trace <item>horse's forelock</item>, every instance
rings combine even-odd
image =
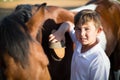
[[[14,14],[15,12],[18,16],[18,17],[22,22],[26,23],[32,16],[32,10],[33,6],[31,5],[25,4],[27,5],[18,5],[15,9]]]
[[[15,11],[18,11],[22,9],[23,10],[24,9],[25,10],[32,11],[32,5],[27,4],[21,5],[23,4],[19,5],[15,8]]]
[[[26,10],[21,10],[17,12],[16,11],[16,15],[19,19],[20,20],[25,23],[29,20],[32,16],[31,12]]]

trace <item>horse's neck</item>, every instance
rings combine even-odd
[[[44,20],[44,8],[40,8],[31,18],[26,24],[28,27],[29,31],[32,36],[32,37],[36,37],[38,31],[42,25]]]

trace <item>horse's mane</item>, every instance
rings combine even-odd
[[[27,28],[24,23],[20,20],[18,20],[17,16],[19,16],[19,14],[15,13],[12,14],[8,16],[3,19],[0,25],[0,48],[2,51],[3,53],[2,54],[3,56],[6,51],[8,51],[6,52],[10,55],[9,56],[13,57],[16,62],[20,62],[22,65],[22,66],[26,64],[27,62],[28,64],[28,60],[29,46],[29,42],[33,40],[32,39],[29,34]]]

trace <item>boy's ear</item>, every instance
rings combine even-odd
[[[101,25],[98,29],[98,34],[102,32],[103,31],[103,27]]]

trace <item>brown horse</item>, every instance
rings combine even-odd
[[[43,23],[44,17],[44,12],[45,4],[43,4],[40,6],[33,5],[31,10],[32,10],[31,14],[32,14],[31,18],[24,24],[25,23],[21,20],[20,20],[18,16],[20,16],[20,10],[16,11],[3,19],[0,25],[0,80],[50,80],[50,76],[49,74],[47,64],[48,66],[48,60],[42,48],[41,44],[37,42],[36,38],[35,38],[39,29],[41,24]],[[23,19],[24,20],[25,20],[24,16]],[[36,17],[40,16],[39,17],[39,18]]]

